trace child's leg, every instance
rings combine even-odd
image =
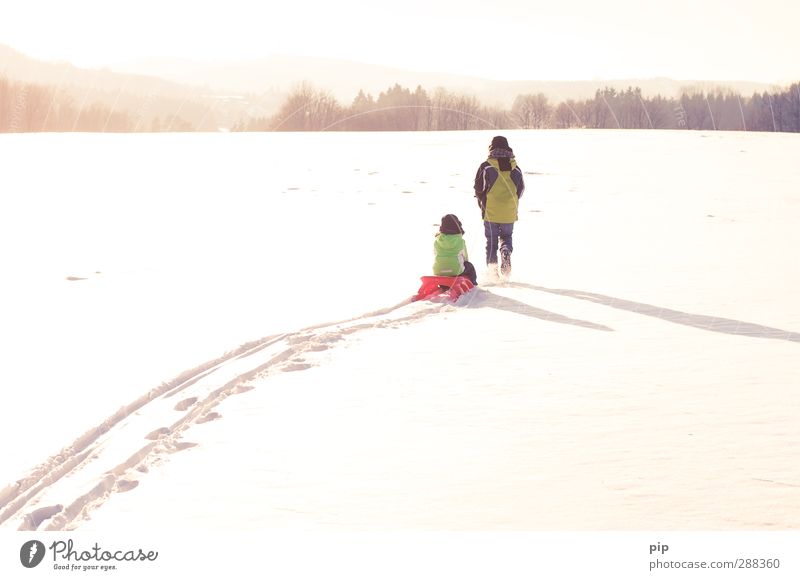
[[[512,240],[514,223],[509,224],[497,224],[498,235],[500,240],[499,246],[501,253],[506,253],[511,254],[513,251],[513,245]]]
[[[496,264],[497,262],[498,240],[498,236],[500,235],[499,228],[499,224],[491,222],[485,221],[484,225],[486,240],[486,261],[487,265]]]
[[[512,238],[513,230],[513,224],[499,224],[500,249],[499,249],[501,258],[500,273],[504,276],[510,275],[511,269],[511,259],[510,257],[513,250]]]
[[[464,261],[464,270],[461,275],[467,278],[471,281],[473,285],[477,285],[477,276],[475,268],[473,264],[468,261]]]

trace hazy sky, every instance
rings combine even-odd
[[[96,66],[157,56],[186,57],[205,59],[254,59],[275,54],[323,56],[429,71],[448,72],[500,79],[581,79],[667,76],[679,79],[790,81],[800,80],[800,35],[796,26],[800,19],[799,0],[675,0],[666,3],[653,0],[518,0],[494,1],[460,0],[335,0],[227,1],[147,0],[0,0],[0,42],[39,58],[70,61],[83,66]]]

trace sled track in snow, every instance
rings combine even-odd
[[[225,398],[256,388],[246,384],[256,378],[282,372],[303,370],[312,367],[302,357],[326,350],[346,336],[365,330],[396,327],[416,322],[447,307],[441,303],[420,303],[411,314],[399,317],[389,315],[410,303],[406,300],[397,305],[342,321],[316,325],[291,333],[274,335],[246,344],[231,352],[183,373],[171,381],[149,391],[82,435],[13,484],[0,491],[0,527],[16,526],[20,530],[36,530],[47,521],[46,530],[72,530],[114,493],[125,492],[136,488],[140,478],[169,454],[193,447],[194,443],[182,440],[184,433],[193,425],[222,418],[214,410]],[[81,487],[67,482],[80,472],[82,481],[92,482]]]

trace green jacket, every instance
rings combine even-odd
[[[464,272],[464,262],[468,260],[467,248],[464,240],[462,234],[450,234],[438,233],[435,238],[434,245],[434,250],[435,258],[433,266],[433,271],[434,275],[443,276],[457,276]]]

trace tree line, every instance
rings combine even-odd
[[[485,106],[474,97],[455,94],[441,88],[429,93],[419,85],[414,91],[396,84],[375,97],[361,91],[349,106],[343,106],[328,92],[304,83],[292,92],[274,116],[240,120],[232,129],[236,131],[401,131],[427,130],[589,128],[732,130],[800,132],[800,84],[796,83],[784,90],[744,97],[730,90],[718,89],[707,92],[697,89],[685,89],[679,98],[645,97],[639,87],[623,90],[607,87],[597,90],[593,98],[552,103],[544,93],[518,95],[510,109]]]
[[[273,116],[242,116],[230,129],[234,131],[427,131],[450,130],[582,128],[728,130],[800,132],[800,83],[747,97],[725,89],[711,90],[685,89],[679,97],[644,96],[639,87],[623,90],[607,87],[597,90],[592,98],[568,100],[554,103],[543,93],[518,95],[510,108],[483,105],[476,97],[453,93],[440,87],[430,92],[419,86],[414,91],[396,84],[374,97],[361,90],[349,105],[342,105],[327,91],[302,83],[289,94]],[[177,109],[198,120],[196,125],[170,112],[176,109],[175,103],[148,97],[134,106],[134,112],[83,98],[77,100],[68,93],[49,86],[13,82],[0,76],[0,132],[76,131],[101,132],[185,131],[205,130],[218,124],[209,120],[210,115],[196,105],[179,104]]]
[[[232,130],[241,131],[421,131],[479,129],[558,129],[581,128],[606,129],[694,129],[703,130],[800,132],[800,82],[783,90],[744,97],[730,90],[718,89],[706,92],[698,89],[685,89],[679,98],[645,97],[639,87],[620,90],[609,87],[597,90],[593,98],[552,103],[544,93],[518,95],[510,109],[484,106],[473,97],[454,94],[440,87],[430,94],[419,86],[413,91],[397,84],[374,97],[361,91],[349,106],[343,106],[328,92],[305,83],[291,92],[276,115],[239,121]]]
[[[0,77],[0,133],[25,132],[136,132],[159,131],[190,131],[195,129],[188,121],[176,115],[167,115],[163,117],[154,117],[150,109],[154,109],[158,99],[154,97],[141,99],[141,104],[135,112],[105,105],[88,99],[76,100],[68,91],[60,91],[53,87],[31,83],[13,82],[4,77]]]
[[[348,131],[417,131],[484,129],[488,127],[505,125],[508,121],[506,111],[484,106],[473,96],[457,95],[439,87],[431,95],[419,85],[414,92],[397,84],[380,93],[377,99],[361,90],[348,108],[343,106],[327,91],[316,89],[308,83],[303,83],[288,96],[276,114],[270,117],[263,117],[241,120],[232,129],[236,131],[325,131],[329,130]]]

